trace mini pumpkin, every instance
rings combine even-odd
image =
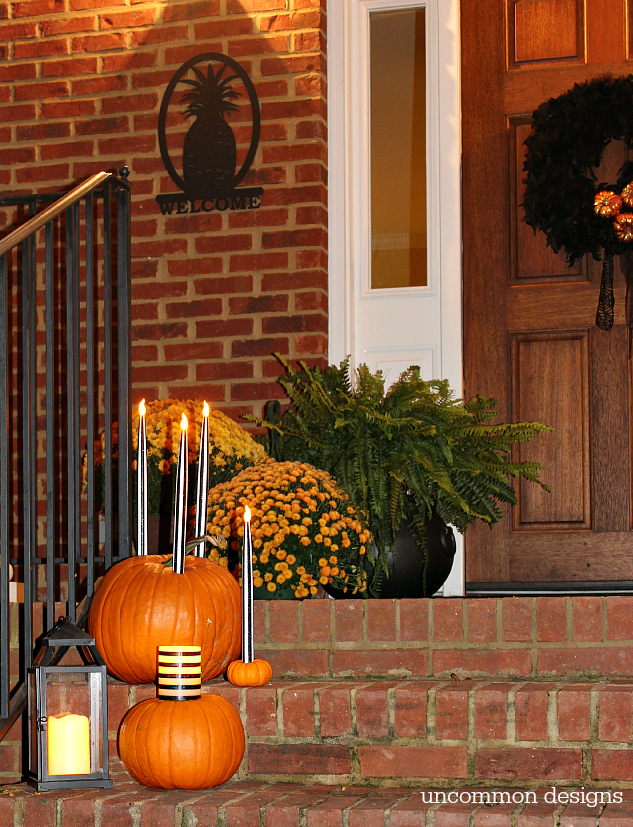
[[[599,215],[606,218],[613,217],[619,214],[622,204],[623,199],[615,193],[611,191],[601,191],[595,196],[594,203],[594,211]]]
[[[619,241],[629,243],[633,241],[633,213],[622,213],[615,218],[613,223],[615,235]]]
[[[138,703],[127,712],[120,726],[118,738],[119,755],[128,771],[136,781],[145,786],[166,789],[204,789],[221,785],[230,779],[237,770],[244,754],[245,744],[244,730],[238,713],[224,697],[206,694],[195,700],[174,701],[155,698]]]
[[[241,647],[241,594],[238,584],[226,569],[206,559],[188,555],[185,559],[185,570],[180,575],[164,564],[172,555],[147,555],[127,558],[113,566],[106,574],[95,593],[89,614],[88,629],[105,661],[110,674],[127,683],[138,684],[154,682],[157,671],[157,650],[159,645],[193,645],[201,647],[202,667],[202,680],[206,681],[224,672],[229,663],[239,655]]]
[[[256,658],[252,662],[246,663],[240,660],[233,661],[229,666],[227,670],[227,677],[229,682],[236,686],[259,686],[268,682],[272,676],[272,666],[265,660]]]

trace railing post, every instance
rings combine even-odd
[[[8,390],[8,331],[7,260],[6,254],[0,257],[0,405],[5,410],[5,415],[0,417],[0,718],[5,719],[9,716],[10,662],[9,639],[9,504],[9,466],[8,459],[9,453],[8,432],[9,401]]]
[[[130,479],[132,452],[130,395],[131,379],[131,300],[130,277],[131,249],[131,222],[130,193],[128,189],[119,189],[116,194],[117,208],[117,268],[118,392],[118,432],[119,438],[118,471],[118,557],[130,556],[132,531],[131,527],[132,501]],[[127,180],[129,169],[125,166],[119,171],[123,180]]]

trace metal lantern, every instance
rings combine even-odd
[[[70,618],[63,618],[42,638],[42,645],[27,675],[29,707],[29,758],[27,781],[39,791],[68,788],[100,787],[110,789],[113,785],[109,777],[106,666],[95,645],[95,640],[70,622]],[[56,666],[68,649],[77,649],[83,665]]]

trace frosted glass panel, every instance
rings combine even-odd
[[[427,284],[426,138],[426,86],[425,9],[391,11],[370,14],[371,99],[371,289],[423,286]]]

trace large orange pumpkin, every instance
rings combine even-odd
[[[134,779],[145,786],[167,789],[203,789],[220,785],[229,780],[239,767],[245,748],[244,730],[239,715],[224,697],[206,694],[195,700],[174,701],[155,698],[141,702],[127,712],[120,726],[118,738],[119,756]]]
[[[226,569],[206,559],[187,555],[185,562],[185,571],[181,574],[174,573],[171,567],[163,565],[172,555],[133,556],[116,564],[107,572],[95,593],[89,615],[88,628],[112,675],[125,682],[133,684],[154,682],[157,672],[157,649],[159,645],[193,645],[201,647],[203,682],[224,672],[230,662],[239,655],[241,648],[241,593],[237,582]]]

